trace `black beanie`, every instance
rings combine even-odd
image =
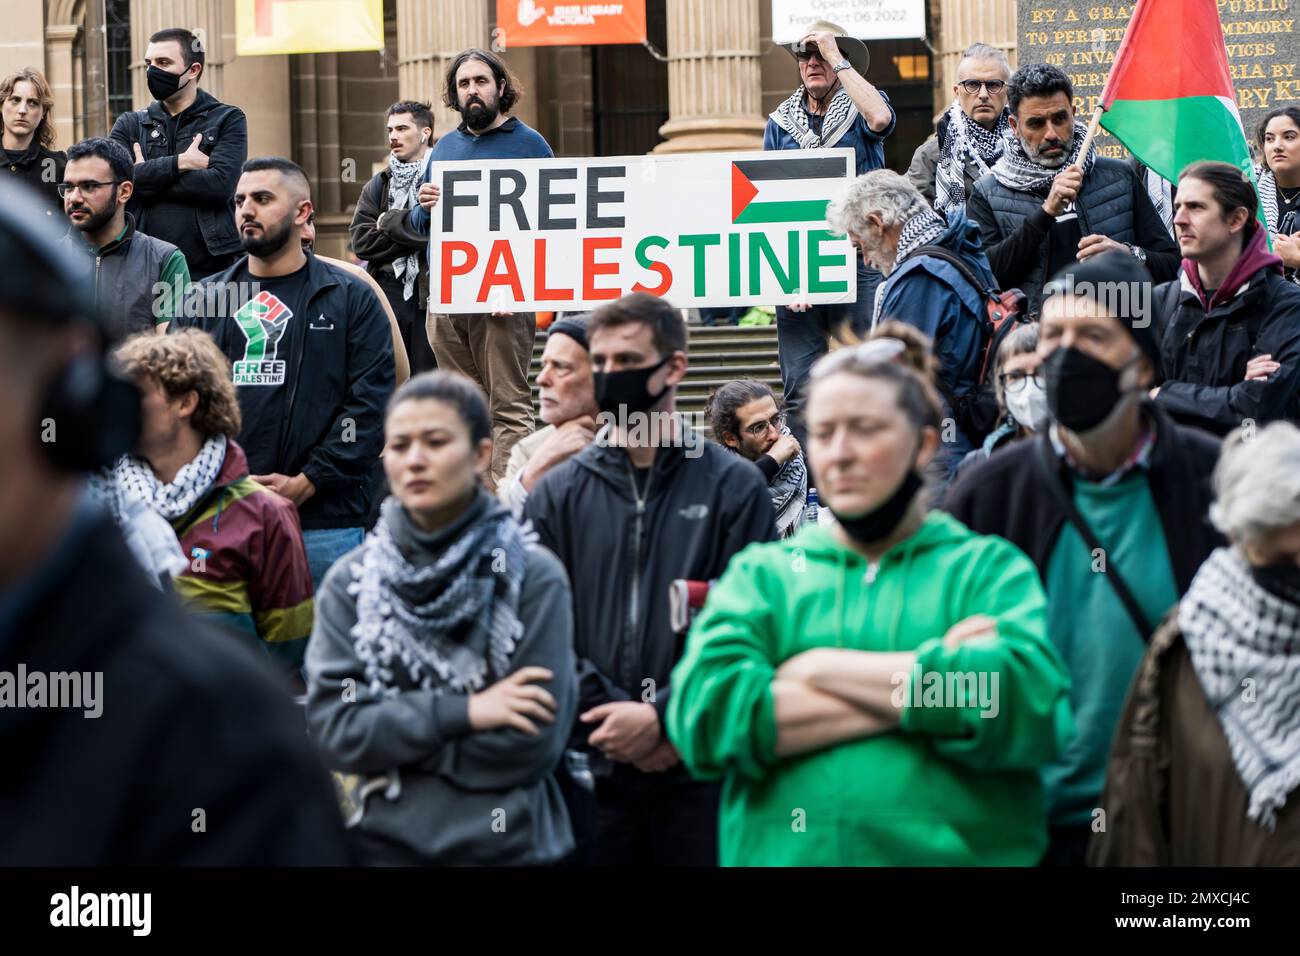
[[[573,339],[585,350],[590,351],[587,336],[587,327],[590,316],[589,312],[577,315],[566,316],[553,322],[549,329],[548,336],[558,334],[566,335]]]
[[[1128,252],[1110,251],[1084,260],[1072,262],[1057,272],[1043,289],[1043,304],[1052,296],[1065,294],[1086,295],[1111,312],[1130,333],[1140,349],[1152,365],[1155,385],[1165,380],[1155,322],[1156,301],[1155,290],[1157,285],[1144,265]],[[1096,293],[1098,287],[1108,290],[1098,297]]]

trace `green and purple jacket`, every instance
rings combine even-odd
[[[292,503],[252,480],[244,450],[230,439],[221,471],[209,492],[194,509],[172,522],[190,567],[175,579],[175,592],[192,611],[248,634],[275,660],[295,672],[300,666],[313,621],[313,589],[296,508]]]

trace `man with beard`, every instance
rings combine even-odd
[[[136,167],[132,211],[140,229],[151,235],[172,243],[184,252],[193,276],[202,278],[228,267],[237,257],[240,248],[229,205],[241,165],[247,157],[247,122],[242,109],[223,103],[197,86],[205,71],[205,53],[201,41],[188,30],[172,28],[152,34],[145,52],[146,82],[153,100],[147,108],[121,114],[114,124],[110,137],[133,156]]]
[[[411,232],[409,220],[412,211],[418,208],[417,189],[434,123],[429,104],[403,101],[388,107],[386,130],[390,153],[387,167],[375,175],[362,190],[349,231],[353,249],[383,292],[398,318],[403,344],[415,374],[436,368],[425,326],[428,284],[427,238]]]
[[[195,325],[209,332],[230,361],[244,424],[236,440],[246,450],[251,477],[297,505],[313,583],[316,587],[333,561],[362,542],[372,490],[373,464],[382,449],[383,409],[394,387],[394,353],[389,324],[377,297],[360,279],[326,264],[302,247],[302,232],[313,211],[306,174],[296,164],[278,157],[245,162],[235,193],[235,216],[247,256],[201,285],[199,296],[187,296],[184,313],[172,326]]]
[[[430,314],[427,318],[428,337],[439,368],[460,372],[475,381],[489,397],[493,423],[493,454],[488,480],[493,491],[503,482],[513,446],[534,431],[531,395],[527,380],[536,330],[536,314],[496,311],[490,314]],[[480,49],[469,49],[456,56],[447,70],[443,103],[463,116],[459,128],[444,135],[429,153],[428,162],[550,158],[554,153],[541,135],[508,113],[522,95],[517,83],[498,56]],[[429,234],[431,216],[440,192],[427,167],[418,192],[420,208],[410,214],[411,229],[424,237]]]
[[[786,425],[785,418],[771,389],[764,383],[751,379],[739,379],[722,385],[709,399],[707,417],[715,441],[744,458],[755,463],[767,481],[780,537],[791,537],[803,523],[808,494],[808,475],[801,447]]]
[[[1079,156],[1087,128],[1075,120],[1072,83],[1065,73],[1052,65],[1032,64],[1019,68],[1007,86],[1011,128],[1016,138],[987,174],[976,183],[967,203],[967,215],[979,225],[988,260],[1002,289],[1017,287],[1026,292],[1029,316],[1037,317],[1045,278],[1077,261],[1083,261],[1107,251],[1128,252],[1146,267],[1158,283],[1174,278],[1180,258],[1144,187],[1130,166],[1123,161],[1097,157],[1094,145],[1085,156]]]
[[[855,176],[885,166],[883,140],[894,131],[896,116],[885,94],[866,78],[871,56],[863,41],[846,36],[844,29],[821,19],[810,25],[804,39],[786,47],[796,61],[802,85],[770,114],[764,133],[764,150],[793,150],[827,148],[853,148],[855,156]],[[870,325],[875,292],[882,278],[879,271],[859,262],[856,273],[856,299],[851,303],[810,306],[802,302],[777,308],[776,323],[784,399],[794,435],[803,441],[802,408],[810,370],[815,361],[828,351],[828,339],[847,323],[856,335],[865,335]]]
[[[956,98],[938,122],[936,135],[928,138],[916,151],[906,176],[933,207],[945,215],[952,209],[963,208],[975,182],[986,175],[1012,139],[1007,110],[1007,84],[1011,73],[1007,57],[1000,49],[978,42],[965,49],[957,68],[957,81],[952,88]]]
[[[140,233],[126,207],[133,193],[133,164],[121,145],[104,138],[90,138],[72,146],[59,190],[71,228],[64,242],[95,258],[94,297],[114,335],[121,336],[142,331],[164,330],[178,308],[190,277],[185,255],[172,244]]]

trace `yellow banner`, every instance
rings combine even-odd
[[[372,50],[382,49],[384,44],[383,0],[236,0],[237,55],[244,56]]]

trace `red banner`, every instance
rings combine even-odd
[[[646,17],[645,0],[616,3],[555,3],[536,0],[497,0],[497,40],[503,48],[569,45],[622,44],[640,44],[646,40]]]

